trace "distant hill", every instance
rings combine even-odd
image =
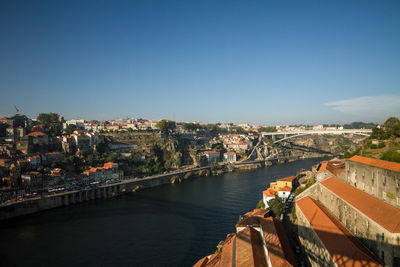
[[[368,129],[372,129],[378,125],[371,122],[370,123],[358,122],[353,122],[349,124],[344,124],[343,127],[345,129],[363,129],[361,128]]]

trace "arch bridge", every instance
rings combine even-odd
[[[308,135],[314,135],[329,134],[334,135],[351,134],[355,134],[365,136],[370,136],[373,130],[369,129],[344,129],[342,130],[307,130],[301,131],[271,132],[262,132],[261,135],[263,138],[266,137],[271,137],[274,141],[274,143],[278,143],[283,141],[301,136]],[[284,137],[280,139],[275,141],[276,137],[279,137],[277,136],[282,136]]]

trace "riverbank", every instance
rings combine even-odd
[[[193,179],[199,177],[214,175],[220,175],[226,173],[238,171],[247,171],[294,161],[296,160],[291,159],[286,160],[276,160],[245,162],[241,162],[234,164],[225,164],[213,167],[204,167],[184,170],[165,174],[161,174],[143,178],[128,178],[118,183],[102,185],[85,190],[64,192],[17,201],[0,205],[0,221],[3,220],[51,209],[73,205],[84,202],[99,199],[111,198],[122,194],[136,192],[143,189],[155,187],[166,184],[171,184],[180,183],[185,180]]]

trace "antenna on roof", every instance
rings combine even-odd
[[[15,104],[14,106],[16,111],[16,115],[19,115],[19,110],[16,106]]]

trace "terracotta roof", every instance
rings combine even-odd
[[[368,250],[353,236],[324,208],[311,198],[308,196],[296,201],[296,203],[304,215],[319,238],[326,248],[337,266],[350,266],[354,267],[363,266],[382,266]]]
[[[279,189],[279,191],[282,191],[289,192],[293,189],[292,188],[288,186],[285,186]]]
[[[274,190],[270,188],[268,189],[264,191],[263,190],[263,194],[267,196],[268,197],[275,197],[277,192]]]
[[[283,178],[277,180],[280,181],[287,181],[291,182],[295,180],[296,178],[296,176],[290,176]]]
[[[266,261],[263,245],[262,239],[260,233],[252,227],[247,227],[238,233],[237,234],[236,239],[236,243],[235,266],[267,266]]]
[[[246,217],[238,222],[235,226],[236,228],[239,227],[243,227],[256,225],[260,225],[261,219],[263,219],[263,217],[253,216],[248,216],[250,217]]]
[[[107,166],[105,165],[110,166],[118,166],[118,164],[116,163],[110,162],[106,162],[108,163],[104,163],[104,166]]]
[[[270,258],[272,266],[296,266],[295,259],[294,255],[290,246],[286,233],[280,220],[270,217],[262,220],[261,226],[263,231],[264,239],[266,243]]]
[[[388,204],[383,201],[368,194],[338,179],[334,177],[331,177],[321,182],[320,184],[338,196],[358,210],[365,215],[390,232],[395,233],[400,233],[400,209]]]
[[[39,137],[47,135],[46,134],[42,132],[32,132],[26,135],[28,136]]]
[[[1,118],[0,119],[0,120],[5,121],[9,119],[7,117],[3,117]]]
[[[351,160],[349,161],[357,162],[371,166],[385,169],[390,170],[397,172],[400,172],[400,163],[391,162],[387,161],[370,158],[359,156],[354,156],[348,160]]]
[[[270,211],[269,209],[255,209],[252,211],[248,212],[243,215],[243,217],[255,216],[262,217],[267,217]]]
[[[340,161],[336,160],[338,161],[329,161],[327,166],[327,170],[331,172],[333,174],[337,176],[338,175],[345,170],[345,163],[344,161]]]
[[[336,176],[338,175],[345,170],[345,161],[333,160],[331,161],[322,161],[320,166],[318,170],[318,173],[320,173],[326,170],[330,172],[334,175]]]
[[[263,240],[264,238],[268,253],[272,266],[295,266],[295,260],[286,235],[282,225],[278,219],[268,218],[253,217],[257,222],[257,228],[260,226],[261,232],[255,228],[250,226],[247,226],[238,233],[228,234],[223,246],[221,253],[208,256],[198,261],[194,266],[197,267],[227,267],[236,266],[240,267],[255,266],[267,266],[267,263]]]
[[[327,169],[328,161],[323,161],[319,164],[321,164],[318,170],[318,173],[320,173],[326,170]]]

